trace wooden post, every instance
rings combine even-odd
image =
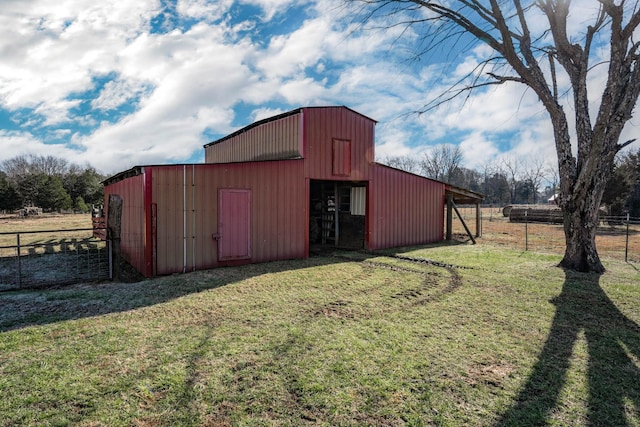
[[[482,224],[481,219],[481,213],[480,204],[476,202],[476,232],[475,237],[481,237],[482,233],[481,228]]]
[[[18,288],[22,288],[22,277],[21,258],[21,246],[20,235],[21,234],[17,233],[17,276]]]
[[[113,276],[115,279],[119,279],[121,275],[121,263],[122,261],[120,244],[121,232],[122,200],[121,196],[114,194],[109,195],[108,205],[107,224],[108,236],[111,240],[111,245],[113,264]]]
[[[447,203],[446,226],[446,240],[451,240],[452,238],[452,231],[453,217],[452,213],[453,199],[453,195],[451,194],[447,194],[446,199],[447,197]]]
[[[455,203],[452,202],[451,204],[462,224],[467,234],[473,243],[473,244],[477,244],[473,236],[465,222],[462,216],[458,210],[455,204]]]

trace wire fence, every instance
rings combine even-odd
[[[94,237],[94,229],[57,230],[14,232],[0,232],[0,291],[28,288],[39,288],[110,279],[112,275],[112,264],[109,241]]]
[[[480,211],[481,217],[480,225],[481,241],[517,249],[541,252],[564,254],[565,246],[563,224],[532,221],[525,217],[515,222],[504,216],[502,207],[482,207]],[[640,263],[640,218],[621,216],[601,216],[596,237],[596,246],[601,257],[628,261],[629,262]],[[473,233],[475,233],[476,217],[476,207],[457,207],[461,215]],[[466,234],[462,225],[454,214],[453,232],[457,235]]]

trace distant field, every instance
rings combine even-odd
[[[528,250],[549,253],[563,254],[565,246],[563,225],[539,223],[531,223],[527,224],[511,222],[502,215],[502,208],[487,208],[482,208],[482,237],[478,243],[498,245],[514,249],[525,249],[528,245]],[[640,224],[631,224],[629,228],[629,237],[627,242],[627,229],[625,224],[611,225],[602,222],[596,237],[596,244],[601,257],[625,260],[625,247],[627,247],[627,257],[631,261],[640,263]],[[466,208],[460,208],[461,214],[471,229],[475,234],[475,208]],[[458,218],[454,215],[454,232],[460,235],[464,235],[464,229]]]
[[[0,291],[25,287],[44,287],[90,280],[99,280],[109,277],[108,251],[106,243],[92,237],[92,224],[90,215],[52,215],[47,214],[28,218],[8,217],[0,217],[0,233],[9,233],[0,235]],[[19,233],[20,258],[18,261],[18,236],[14,233]]]
[[[92,229],[91,214],[46,214],[38,216],[32,216],[23,218],[15,216],[4,216],[0,217],[0,233],[9,233],[39,231],[56,230],[85,229]],[[36,241],[43,241],[54,240],[67,237],[68,233],[39,233],[34,235],[30,235],[26,234],[22,236],[21,243],[26,244]],[[15,235],[0,235],[0,246],[12,245],[16,244]],[[84,234],[91,235],[90,231]]]
[[[526,231],[524,223],[512,223],[502,215],[502,208],[482,208],[482,238],[478,243],[493,244],[515,249],[524,249],[528,242],[528,250],[534,251],[561,254],[564,250],[564,235],[561,225],[534,223],[528,224]],[[90,214],[46,215],[25,218],[11,217],[0,217],[0,232],[70,229],[87,228],[92,227]],[[596,240],[600,254],[604,258],[624,259],[626,240],[626,228],[625,224],[613,226],[603,224],[597,236]],[[632,224],[629,229],[628,250],[627,256],[634,262],[640,262],[640,224]],[[475,233],[475,208],[459,208],[470,229]],[[57,233],[29,237],[24,235],[25,241],[55,239],[66,235]],[[15,236],[0,236],[0,246],[15,244]],[[454,215],[454,232],[460,236],[464,235],[464,228]],[[527,242],[525,232],[529,232]]]
[[[27,231],[39,230],[56,229],[87,228],[91,228],[91,214],[42,214],[44,215],[26,217],[8,216],[9,215],[0,216],[0,232]]]

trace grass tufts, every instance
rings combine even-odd
[[[143,426],[306,425],[568,425],[640,425],[640,277],[632,265],[610,261],[603,276],[572,274],[557,268],[558,256],[508,250],[482,245],[435,245],[374,253],[342,252],[310,259],[243,266],[166,277],[129,284],[113,283],[0,294],[0,426],[21,425]]]

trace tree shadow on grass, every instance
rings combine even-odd
[[[345,262],[345,260],[329,256],[296,260],[280,261],[206,270],[185,274],[161,277],[155,279],[132,283],[122,283],[108,282],[100,284],[88,284],[38,290],[28,290],[0,293],[0,333],[25,327],[52,323],[126,311],[162,303],[187,295],[221,287],[253,277],[265,274]]]
[[[556,313],[546,342],[527,382],[511,408],[500,419],[496,426],[532,426],[549,424],[551,416],[559,405],[560,395],[565,384],[573,353],[579,334],[583,332],[587,343],[588,356],[587,379],[588,384],[587,423],[594,426],[619,426],[636,425],[640,417],[640,326],[625,316],[608,297],[599,284],[600,276],[595,274],[582,274],[565,271],[565,281],[561,294],[551,301],[556,307]]]

